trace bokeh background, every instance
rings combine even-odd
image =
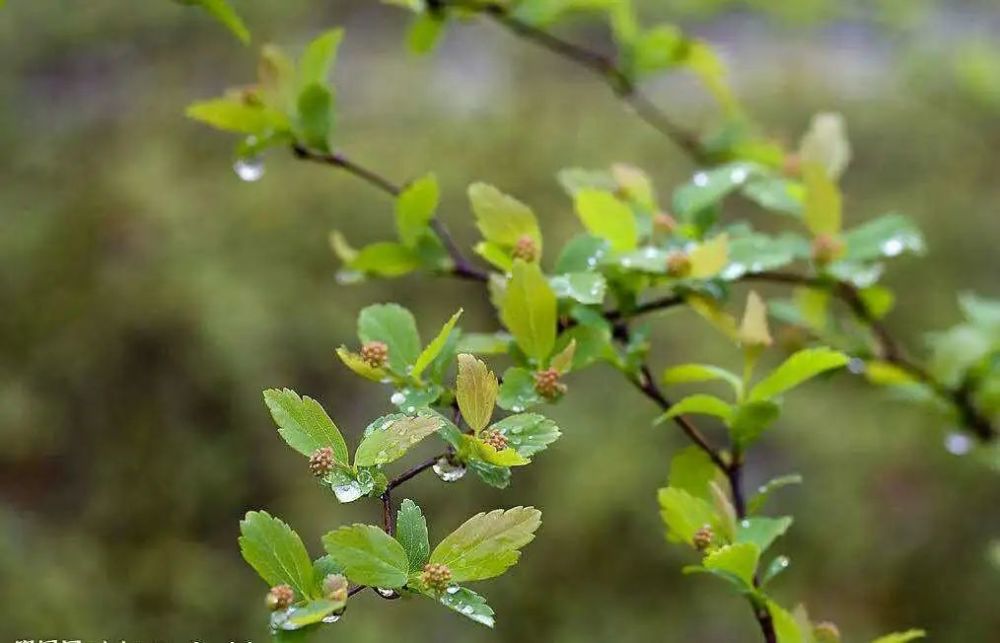
[[[333,357],[334,346],[353,342],[356,311],[370,303],[394,299],[414,309],[427,336],[459,305],[471,330],[490,330],[490,310],[477,286],[417,277],[353,287],[338,284],[326,234],[335,226],[360,243],[391,234],[391,202],[354,179],[273,153],[263,181],[243,184],[231,170],[231,139],[182,118],[185,104],[253,79],[256,57],[203,15],[168,2],[10,0],[0,17],[0,639],[265,640],[264,584],[242,562],[235,543],[239,519],[248,508],[265,508],[294,524],[317,555],[320,534],[340,524],[378,515],[373,503],[338,506],[278,438],[259,396],[262,388],[286,385],[321,399],[351,441],[370,418],[389,410],[388,391],[356,380]],[[996,155],[1000,145],[1000,11],[994,2],[746,2],[646,1],[648,17],[674,20],[716,43],[733,69],[738,93],[770,134],[794,142],[817,109],[841,110],[847,117],[856,157],[845,178],[849,222],[897,209],[917,219],[930,241],[928,257],[897,261],[888,280],[903,292],[889,322],[919,353],[925,331],[957,322],[956,291],[1000,297],[1000,195]],[[654,410],[630,388],[609,386],[610,371],[598,368],[571,379],[572,395],[553,411],[566,436],[501,493],[468,478],[450,486],[426,475],[406,488],[426,509],[435,539],[479,509],[530,503],[544,509],[546,522],[517,569],[483,589],[500,617],[494,633],[430,604],[359,596],[339,625],[324,630],[322,641],[743,641],[757,638],[749,610],[721,584],[680,575],[689,553],[666,545],[653,497],[680,436],[649,426]],[[805,601],[814,617],[835,620],[854,642],[884,631],[922,625],[936,642],[1000,642],[1000,570],[990,562],[990,545],[1000,532],[997,471],[945,451],[941,422],[841,378],[790,398],[787,414],[748,466],[750,485],[792,470],[805,474],[805,485],[780,492],[771,508],[796,515],[796,526],[779,544],[794,562],[775,591],[784,604]],[[256,40],[296,48],[326,27],[343,23],[348,33],[335,77],[341,108],[338,144],[356,158],[401,181],[433,169],[444,183],[444,217],[464,242],[475,238],[463,187],[473,180],[488,180],[535,206],[550,239],[567,238],[578,226],[553,174],[563,166],[601,167],[623,160],[649,169],[663,196],[694,167],[582,71],[483,23],[454,28],[435,57],[416,59],[404,54],[404,14],[370,1],[237,0]],[[690,316],[656,318],[656,367],[670,363],[735,357]],[[706,100],[691,81],[671,79],[649,87],[660,104],[693,127],[712,123]],[[581,20],[566,34],[606,49],[607,33]]]

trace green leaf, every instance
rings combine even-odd
[[[313,454],[317,449],[328,447],[332,449],[337,462],[349,464],[347,446],[342,434],[318,402],[308,397],[301,397],[295,392],[289,389],[269,389],[264,391],[264,400],[278,428],[279,433],[289,446],[307,457]]]
[[[188,117],[224,131],[258,135],[273,129],[285,129],[288,125],[287,119],[281,114],[259,105],[250,105],[238,99],[230,98],[217,98],[193,103],[187,107],[186,113]]]
[[[653,28],[640,35],[634,42],[631,67],[634,73],[638,75],[647,74],[663,70],[677,65],[682,58],[687,42],[680,29],[673,25],[665,24]]]
[[[767,608],[771,615],[778,643],[806,643],[806,641],[796,619],[787,611],[771,600],[767,600]]]
[[[905,253],[921,255],[925,252],[926,246],[922,233],[910,219],[900,214],[889,214],[871,220],[845,233],[843,237],[846,247],[845,261],[870,261],[898,256]]]
[[[684,414],[700,414],[718,417],[728,424],[732,415],[733,409],[732,405],[714,396],[703,394],[696,394],[681,399],[673,404],[666,413],[661,416],[658,423]]]
[[[412,417],[397,414],[381,418],[373,423],[374,430],[367,431],[355,454],[355,466],[374,466],[386,464],[403,456],[412,446],[440,429],[443,425],[441,418],[433,414],[424,414]]]
[[[635,218],[630,207],[616,197],[611,192],[589,188],[585,188],[577,192],[574,199],[575,209],[584,226],[590,234],[608,241],[612,249],[618,252],[626,252],[637,248],[639,234]]]
[[[435,175],[428,174],[408,184],[396,200],[395,211],[396,228],[401,242],[412,247],[425,232],[434,216],[439,203],[439,187]]]
[[[316,583],[316,595],[322,595],[322,582],[329,574],[342,574],[344,570],[340,564],[327,554],[313,561],[314,578]]]
[[[799,148],[799,155],[803,163],[812,164],[823,168],[830,179],[834,181],[838,180],[849,163],[851,156],[851,148],[846,135],[846,127],[843,117],[837,113],[820,113],[813,116],[809,129],[801,140]]]
[[[447,565],[452,573],[452,580],[458,583],[491,578],[501,575],[518,561],[521,548],[533,540],[535,532],[541,524],[541,512],[532,507],[516,507],[505,511],[499,509],[486,513],[481,513],[471,518],[450,534],[435,548],[430,557],[430,562]]]
[[[715,465],[706,453],[699,447],[693,445],[681,450],[670,462],[668,483],[669,487],[682,490],[697,498],[708,500],[712,498],[709,483],[715,479],[717,474]]]
[[[463,314],[463,309],[459,309],[443,326],[436,337],[425,347],[418,357],[413,366],[411,372],[411,376],[418,379],[423,372],[438,356],[445,346],[459,318]]]
[[[399,374],[405,374],[407,367],[415,363],[421,351],[421,342],[414,317],[408,310],[397,304],[370,305],[361,311],[358,321],[359,337],[362,342],[381,341],[389,347],[388,361],[392,370]]]
[[[731,418],[730,426],[733,443],[743,450],[757,440],[760,436],[780,415],[780,406],[774,402],[767,400],[756,400],[737,405]]]
[[[346,601],[333,601],[326,599],[320,599],[307,602],[305,605],[297,605],[289,613],[272,613],[272,625],[279,625],[275,632],[285,631],[290,632],[299,631],[311,625],[322,623],[325,618],[337,610],[341,610],[346,606]],[[282,641],[288,640],[283,638]]]
[[[456,396],[458,405],[464,419],[477,435],[489,422],[492,416],[498,393],[498,384],[495,374],[489,370],[485,363],[468,354],[459,354],[458,359],[458,373],[456,383]]]
[[[555,273],[572,273],[590,271],[597,269],[607,255],[610,249],[609,243],[605,240],[588,234],[582,234],[574,237],[564,246],[555,264]]]
[[[245,24],[239,16],[232,8],[226,0],[182,0],[184,4],[193,4],[201,6],[211,14],[224,26],[244,44],[249,44],[250,40],[250,33]]]
[[[468,193],[477,221],[477,226],[485,239],[505,248],[511,248],[523,237],[530,237],[541,251],[542,239],[535,215],[529,207],[514,198],[503,193],[493,186],[483,183],[477,183],[469,186]]]
[[[295,590],[299,599],[317,597],[315,591],[316,587],[312,562],[298,534],[282,521],[263,511],[252,511],[247,513],[240,525],[241,534],[239,544],[242,556],[251,567],[271,586],[287,584]]]
[[[713,528],[718,528],[720,520],[712,504],[682,489],[671,487],[659,489],[658,494],[661,516],[668,529],[668,538],[676,542],[684,542],[690,544],[695,533],[704,526],[708,525]]]
[[[542,397],[536,392],[533,374],[525,368],[512,367],[505,371],[497,400],[497,404],[504,409],[519,413],[539,404],[543,401]]]
[[[492,425],[492,429],[498,431],[507,438],[509,446],[524,457],[531,457],[544,449],[560,437],[561,433],[554,422],[538,414],[517,414],[509,416]]]
[[[704,558],[703,565],[706,569],[727,572],[732,574],[744,582],[747,587],[753,587],[753,581],[760,555],[760,549],[754,544],[749,542],[723,546],[713,551]]]
[[[405,585],[408,578],[409,562],[402,545],[379,528],[371,525],[356,524],[328,532],[322,539],[325,549],[343,568],[348,579],[356,584],[389,588],[399,588]]]
[[[671,367],[665,370],[662,377],[663,384],[668,385],[716,380],[725,381],[731,386],[738,397],[742,395],[743,386],[740,377],[722,368],[711,365],[692,363]]]
[[[394,242],[376,242],[361,249],[348,264],[351,269],[368,274],[373,274],[384,277],[398,277],[412,272],[422,267],[421,257],[412,249],[402,244]]]
[[[463,587],[452,587],[447,591],[434,596],[440,603],[474,621],[492,628],[495,623],[494,612],[486,602],[485,598],[473,591]]]
[[[406,41],[408,50],[415,54],[425,54],[431,52],[437,45],[444,31],[445,23],[441,18],[429,13],[425,13],[415,17],[407,30]]]
[[[466,463],[469,470],[476,474],[483,482],[497,489],[504,489],[509,486],[511,473],[509,468],[495,465],[476,459],[471,459]]]
[[[770,211],[798,217],[803,216],[803,207],[805,192],[801,184],[782,177],[763,175],[749,182],[742,188],[742,194],[765,209]]]
[[[551,353],[555,343],[557,304],[556,297],[537,264],[515,260],[512,270],[512,275],[501,303],[501,318],[504,324],[510,331],[521,349],[525,354],[539,362],[543,362]]]
[[[751,517],[740,521],[737,526],[736,543],[753,543],[762,552],[766,551],[775,540],[786,532],[793,522],[792,518],[788,517],[775,518],[761,517]]]
[[[871,643],[906,643],[910,641],[926,637],[926,633],[924,630],[916,629],[911,629],[904,632],[889,634],[876,639]]]
[[[315,82],[304,87],[299,95],[298,102],[297,136],[305,145],[321,151],[328,152],[330,148],[329,142],[333,127],[334,119],[334,103],[333,94],[328,87]]]
[[[824,167],[812,164],[805,164],[802,169],[806,190],[806,196],[804,214],[804,220],[808,228],[813,235],[836,235],[841,231],[842,223],[842,212],[841,195],[837,185],[829,178]]]
[[[708,171],[700,171],[695,174],[690,182],[677,189],[673,196],[673,212],[685,221],[693,221],[697,215],[720,204],[722,200],[740,186],[761,173],[762,169],[757,163],[737,162],[723,165]]]
[[[690,268],[689,278],[696,279],[709,279],[719,274],[726,266],[728,262],[728,235],[721,234],[699,245],[689,252]]]
[[[426,521],[419,506],[414,501],[404,498],[397,513],[396,528],[396,538],[406,553],[409,564],[409,572],[413,573],[421,570],[428,560],[430,551]]]
[[[600,304],[604,301],[607,285],[605,277],[599,273],[591,272],[579,272],[554,276],[548,280],[557,297],[561,299],[571,299],[583,304],[595,305]]]
[[[795,474],[790,474],[772,479],[760,487],[757,492],[750,500],[748,504],[748,510],[750,514],[758,512],[772,492],[785,486],[796,484],[801,484],[802,480],[801,475]]]
[[[338,49],[345,33],[342,28],[336,28],[325,32],[309,43],[299,61],[298,70],[298,86],[303,89],[311,84],[316,84],[324,86],[329,82],[329,75],[335,63]]]
[[[781,394],[826,371],[844,366],[849,360],[847,355],[825,347],[819,347],[800,350],[791,356],[774,371],[757,384],[750,392],[749,401],[767,400]]]
[[[503,467],[523,466],[529,464],[530,460],[521,455],[514,449],[509,447],[502,450],[498,450],[477,437],[472,435],[464,434],[461,436],[462,442],[462,452],[471,454],[476,458],[491,465]]]
[[[496,333],[464,333],[460,336],[456,349],[458,352],[475,354],[480,355],[491,355],[506,354],[511,348],[512,337],[509,334],[502,332]]]

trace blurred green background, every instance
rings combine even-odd
[[[336,226],[359,244],[391,234],[391,202],[350,177],[272,153],[262,182],[245,184],[231,172],[231,140],[182,118],[185,104],[254,78],[255,56],[200,13],[166,2],[11,0],[0,13],[0,566],[0,639],[265,640],[264,584],[242,562],[236,544],[238,520],[250,508],[265,508],[294,524],[317,555],[320,534],[345,522],[376,519],[374,503],[338,506],[278,438],[259,396],[264,387],[289,386],[322,400],[351,443],[370,418],[388,411],[388,391],[353,378],[333,357],[334,346],[353,343],[356,312],[366,304],[393,299],[414,309],[427,336],[461,305],[467,330],[491,330],[491,310],[476,285],[416,277],[351,287],[338,285],[326,234]],[[957,322],[956,290],[1000,297],[1000,193],[995,152],[1000,146],[1000,12],[994,2],[788,2],[762,14],[763,2],[646,2],[650,16],[676,20],[717,44],[734,70],[738,93],[770,134],[794,142],[817,109],[841,110],[847,117],[856,157],[845,178],[849,223],[895,209],[912,215],[928,234],[928,258],[899,260],[888,279],[904,293],[889,323],[919,351],[924,331]],[[680,575],[689,553],[666,545],[654,497],[681,437],[650,425],[654,409],[605,368],[572,377],[569,399],[552,410],[566,436],[501,493],[469,477],[452,486],[426,475],[405,488],[428,513],[433,541],[479,509],[530,503],[544,509],[546,522],[517,569],[484,589],[500,619],[494,633],[422,601],[385,603],[366,591],[322,640],[383,641],[756,641],[750,610],[718,583]],[[937,642],[1000,641],[1000,571],[989,563],[989,544],[1000,532],[998,474],[941,447],[949,427],[841,377],[833,385],[813,385],[789,401],[787,414],[747,467],[751,486],[790,470],[805,474],[805,485],[779,493],[771,509],[797,517],[780,547],[794,562],[775,592],[786,605],[803,599],[815,618],[835,620],[853,642],[889,630],[923,625]],[[566,239],[578,226],[553,174],[563,166],[602,167],[621,160],[647,168],[664,195],[694,169],[676,150],[620,107],[604,88],[570,65],[480,22],[453,29],[436,56],[415,60],[403,53],[404,14],[373,2],[236,1],[259,43],[273,41],[294,49],[326,27],[343,23],[348,32],[335,78],[341,107],[338,142],[350,155],[400,181],[433,169],[443,181],[445,218],[464,243],[475,239],[463,186],[485,179],[533,204],[550,239]],[[655,319],[655,365],[735,356],[683,312]],[[704,97],[691,81],[670,79],[649,87],[660,104],[692,126],[710,125]],[[582,20],[566,32],[597,47],[608,47],[605,32]]]

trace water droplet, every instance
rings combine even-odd
[[[295,607],[290,607],[286,609],[272,612],[270,616],[270,626],[273,631],[284,629],[286,629],[288,619],[295,613]],[[294,625],[293,627],[290,629],[294,629]]]
[[[353,285],[359,283],[364,280],[364,274],[358,271],[350,270],[341,270],[336,273],[335,279],[339,285]]]
[[[347,484],[339,485],[333,487],[333,490],[339,502],[344,503],[350,503],[360,498],[364,493],[360,486],[357,482],[353,481]]]
[[[748,173],[746,169],[742,167],[738,167],[731,172],[730,176],[730,180],[735,184],[740,184],[744,182],[748,177]]]
[[[514,413],[520,413],[524,411],[525,410],[523,406],[517,405],[513,405],[510,410]]]
[[[625,257],[621,259],[621,265],[626,268],[631,267],[633,263],[631,259],[627,257]]]
[[[473,606],[469,605],[466,605],[462,607],[461,612],[466,615],[471,614],[475,611],[474,610]]]
[[[968,435],[958,432],[951,432],[945,437],[944,444],[947,451],[954,455],[964,455],[970,452],[973,446],[973,441]]]
[[[847,364],[847,368],[849,372],[856,375],[860,375],[864,373],[866,368],[866,364],[862,359],[855,357],[856,358],[851,358]]]
[[[392,588],[388,588],[376,587],[376,592],[383,598],[390,599],[395,597],[399,594]]]
[[[749,528],[751,524],[749,520],[745,519],[740,522],[740,526],[744,528]]]
[[[405,395],[400,392],[394,392],[390,398],[390,403],[394,405],[398,406],[404,403],[406,399]]]
[[[414,413],[416,409],[414,406],[410,405],[405,410],[406,413]]]
[[[338,611],[340,612],[333,613],[323,618],[322,621],[323,623],[330,624],[338,622],[341,618],[343,614],[343,611]]]
[[[891,238],[883,243],[882,248],[881,247],[883,254],[889,257],[893,257],[902,253],[905,248],[903,241],[897,238]]]
[[[454,594],[460,591],[460,587],[456,585],[452,585],[447,588],[446,592],[449,594]]]
[[[593,267],[597,265],[597,258],[595,257],[591,257],[587,259],[587,265],[591,267]]]
[[[693,176],[693,181],[695,185],[701,187],[705,187],[709,182],[709,176],[703,172],[699,172]]]
[[[233,169],[239,178],[246,182],[254,182],[259,180],[263,177],[265,170],[263,159],[258,156],[253,157],[237,159],[234,163]]]
[[[441,457],[433,466],[433,470],[440,479],[446,482],[455,482],[462,478],[466,473],[466,469],[464,465],[460,463],[454,463],[445,457]]]

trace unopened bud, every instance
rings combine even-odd
[[[670,214],[661,211],[654,215],[653,220],[653,224],[655,229],[666,234],[672,233],[677,227],[677,221]]]
[[[669,276],[676,278],[682,278],[687,276],[691,271],[691,262],[687,253],[683,251],[674,251],[669,254],[666,261],[666,269]]]
[[[817,643],[840,643],[841,637],[839,630],[835,624],[831,622],[822,622],[816,624],[813,628],[813,637]]]
[[[328,600],[336,602],[342,602],[347,600],[348,596],[348,581],[346,577],[340,574],[328,574],[323,581],[323,591],[324,595]]]
[[[512,251],[512,256],[517,259],[520,259],[526,262],[535,262],[538,258],[538,245],[534,239],[528,235],[524,235],[519,238]]]
[[[291,606],[294,601],[294,591],[288,584],[282,584],[271,588],[266,597],[266,604],[269,610],[274,611],[284,610]]]
[[[333,451],[331,447],[323,447],[313,452],[309,459],[309,467],[314,476],[319,477],[324,477],[332,470],[335,462]]]
[[[544,370],[538,371],[534,373],[534,387],[536,392],[543,397],[549,400],[553,400],[559,397],[565,393],[567,389],[566,385],[560,381],[560,374],[558,370],[551,368]]]
[[[506,449],[508,445],[508,441],[505,435],[496,430],[492,429],[484,431],[480,434],[480,439],[485,443],[489,445],[499,452]]]
[[[826,265],[838,259],[844,254],[845,248],[845,244],[841,239],[834,235],[824,233],[816,236],[813,241],[812,248],[812,257],[815,263],[821,265]]]
[[[450,570],[446,565],[433,563],[427,563],[424,567],[420,577],[421,582],[427,587],[438,591],[445,590],[448,586],[452,578],[452,574]]]
[[[384,343],[379,341],[371,341],[364,344],[361,348],[360,353],[362,358],[367,364],[373,368],[380,368],[388,361],[389,352],[388,346]]]
[[[706,524],[697,530],[693,536],[692,541],[693,546],[699,551],[706,551],[711,545],[714,538],[714,534],[712,528]]]
[[[782,171],[787,177],[796,178],[801,175],[802,163],[801,156],[797,153],[789,153],[784,158],[782,166]]]

